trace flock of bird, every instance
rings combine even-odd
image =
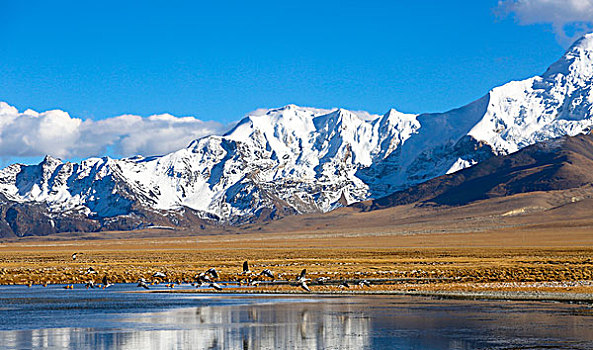
[[[191,284],[197,288],[203,287],[208,288],[212,288],[218,291],[223,289],[221,284],[236,283],[240,285],[246,284],[252,286],[257,286],[262,283],[274,284],[276,282],[282,282],[302,289],[308,292],[312,291],[309,286],[312,281],[307,275],[306,269],[302,270],[295,280],[289,281],[277,281],[274,273],[269,269],[264,269],[259,273],[250,270],[248,261],[243,261],[242,270],[238,275],[243,277],[237,282],[217,282],[219,275],[218,271],[214,268],[210,268],[195,275],[194,280]],[[156,272],[152,274],[153,281],[149,281],[144,278],[137,279],[137,287],[146,289],[150,289],[151,285],[158,284],[167,278],[166,273],[160,272]],[[110,282],[108,276],[104,275],[99,285],[96,285],[94,279],[89,279],[84,286],[88,289],[97,288],[107,289],[115,284]],[[323,285],[330,282],[329,277],[318,277],[314,282],[319,285]],[[97,275],[98,271],[91,266],[83,273],[88,276]],[[372,284],[366,280],[362,280],[357,282],[360,287],[368,287]],[[341,288],[350,288],[350,284],[346,280],[342,280],[338,285]],[[164,285],[167,287],[172,288],[181,281],[174,283],[168,283]],[[72,253],[72,259],[74,262],[81,253]],[[63,287],[65,289],[73,289],[75,286],[70,284]],[[271,279],[266,281],[266,278]]]

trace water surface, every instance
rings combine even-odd
[[[74,348],[79,349],[395,349],[522,349],[544,348],[593,349],[593,311],[589,305],[573,305],[561,303],[441,300],[419,297],[391,296],[268,296],[201,294],[131,293],[139,290],[131,285],[117,285],[106,290],[95,289],[87,290],[79,286],[73,290],[66,290],[58,286],[40,287],[0,286],[0,349]]]

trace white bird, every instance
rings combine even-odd
[[[218,283],[213,282],[208,285],[213,288],[214,288],[214,289],[219,291],[223,289]]]
[[[204,272],[201,273],[195,276],[198,282],[203,284],[205,282],[212,282],[212,280],[210,277],[210,275]]]
[[[86,271],[85,274],[97,274],[97,272],[93,267],[89,267]]]
[[[274,275],[272,271],[269,269],[264,269],[264,271],[263,269],[259,275],[261,276],[264,276],[274,279]]]
[[[154,278],[166,278],[166,274],[162,272],[156,272],[151,276]]]
[[[146,280],[142,278],[141,277],[138,281],[138,283],[137,287],[142,287],[146,289],[149,289],[148,285]]]
[[[76,260],[76,259],[78,255],[82,255],[84,253],[78,253],[76,252],[72,254],[72,260]]]
[[[371,283],[370,282],[366,280],[363,280],[359,282],[359,286],[362,287],[370,287],[371,285]]]
[[[94,281],[91,280],[87,282],[85,286],[87,289],[90,288],[95,288],[95,284]]]
[[[219,277],[219,275],[216,269],[215,268],[211,268],[207,270],[206,273],[211,275],[214,279],[218,279]]]
[[[303,280],[299,282],[299,285],[300,287],[308,292],[310,292],[310,290],[307,284],[305,283],[307,282]]]
[[[303,281],[308,282],[306,281],[311,281],[310,279],[306,278],[306,269],[303,269],[297,278],[298,283],[299,282]]]
[[[326,282],[330,280],[330,278],[328,277],[320,277],[315,280],[318,284],[322,285]]]
[[[303,289],[309,292],[310,292],[310,288],[308,286],[306,282],[311,281],[311,279],[307,278],[306,277],[306,269],[303,269],[300,274],[297,278],[297,285]]]

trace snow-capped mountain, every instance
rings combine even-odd
[[[8,207],[41,206],[51,226],[60,231],[59,220],[73,215],[93,223],[95,229],[119,227],[119,222],[126,221],[125,229],[159,224],[178,225],[191,213],[192,223],[202,220],[229,223],[240,223],[292,214],[328,211],[339,206],[388,194],[441,175],[459,170],[496,155],[512,153],[532,144],[560,136],[588,132],[593,122],[593,33],[577,41],[560,60],[553,64],[543,75],[497,87],[482,98],[464,107],[444,113],[412,115],[391,110],[381,117],[341,109],[328,110],[290,106],[250,113],[224,135],[202,137],[179,151],[156,157],[136,157],[123,159],[93,158],[70,164],[48,156],[41,164],[31,166],[16,164],[0,170],[0,213],[5,227],[14,227],[7,220]],[[23,210],[8,216],[26,215]]]
[[[193,141],[187,148],[159,157],[137,157],[118,160],[107,158],[91,158],[78,163],[63,163],[59,160],[48,156],[38,165],[30,166],[15,164],[0,171],[0,190],[9,201],[47,203],[52,213],[67,212],[77,208],[88,216],[99,219],[129,214],[134,203],[145,208],[165,211],[189,208],[201,213],[206,218],[232,222],[242,222],[256,218],[270,218],[283,214],[327,211],[341,205],[368,198],[370,187],[355,175],[359,169],[369,167],[378,159],[384,158],[397,148],[401,137],[407,138],[417,127],[413,116],[391,111],[383,116],[362,116],[340,109],[331,111],[290,105],[283,108],[255,112],[248,115],[224,136],[210,136]]]
[[[555,63],[542,75],[520,81],[514,81],[493,89],[485,96],[461,108],[444,113],[418,115],[415,120],[420,124],[417,132],[403,142],[401,147],[388,157],[389,162],[383,161],[362,172],[370,171],[375,176],[377,169],[381,169],[381,180],[392,189],[399,190],[446,173],[451,173],[476,163],[493,155],[503,155],[515,152],[531,144],[565,135],[573,136],[582,133],[588,133],[593,122],[593,34],[587,34],[580,39]],[[376,192],[377,197],[383,193]]]

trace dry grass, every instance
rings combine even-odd
[[[90,265],[100,273],[92,278],[98,281],[106,273],[114,282],[133,282],[141,277],[148,278],[156,271],[166,272],[169,280],[191,281],[196,273],[213,266],[222,273],[222,280],[237,280],[242,261],[249,260],[256,272],[268,267],[285,278],[293,279],[304,267],[311,278],[326,276],[336,279],[383,278],[452,278],[445,283],[405,283],[388,286],[373,286],[371,290],[440,290],[445,291],[506,290],[534,290],[591,293],[593,289],[588,283],[565,283],[593,280],[593,231],[586,228],[562,228],[562,234],[555,228],[502,229],[488,232],[402,235],[384,234],[348,234],[340,235],[333,233],[252,234],[143,239],[43,242],[31,241],[0,244],[0,284],[83,283],[91,278],[83,273]],[[70,257],[73,252],[83,252],[75,262]],[[336,288],[316,286],[315,290],[330,291]],[[296,287],[279,286],[271,288],[280,291]]]

